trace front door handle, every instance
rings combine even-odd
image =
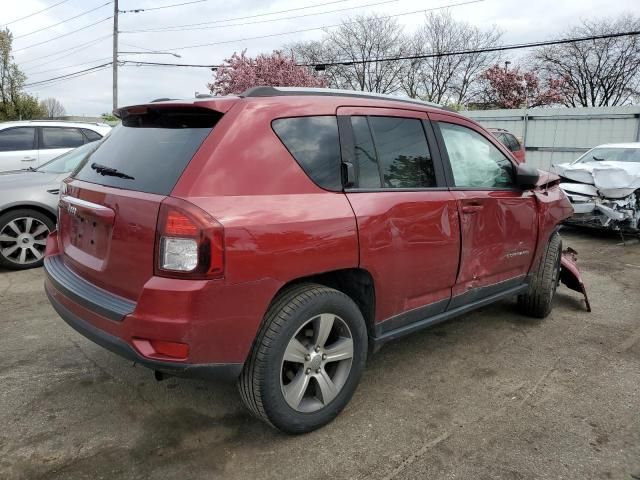
[[[36,160],[36,158],[34,157],[25,157],[20,161],[25,162],[31,162]]]
[[[462,212],[466,214],[474,214],[479,212],[483,209],[483,205],[464,205],[462,208]]]

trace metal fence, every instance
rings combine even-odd
[[[551,165],[570,161],[579,157],[582,153],[595,146],[607,143],[640,142],[640,106],[626,106],[621,107],[568,108],[467,111],[460,112],[486,127],[503,128],[513,133],[523,141],[526,149],[526,161],[542,169],[549,169]]]

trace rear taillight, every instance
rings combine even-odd
[[[156,257],[155,274],[159,276],[185,278],[221,278],[224,273],[224,231],[222,225],[204,211],[189,202],[172,197],[168,197],[161,204],[159,214],[156,237]]]

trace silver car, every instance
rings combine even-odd
[[[36,267],[42,265],[47,236],[55,227],[60,184],[79,163],[102,142],[98,141],[84,145],[61,155],[40,167],[17,171],[0,173],[0,268],[21,269]]]

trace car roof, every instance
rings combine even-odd
[[[628,143],[617,143],[605,144],[599,145],[592,148],[606,148],[633,149],[640,149],[640,142],[630,142]]]
[[[430,107],[445,108],[438,104],[406,97],[402,97],[393,95],[351,90],[320,88],[286,87],[254,87],[238,95],[242,98],[271,97],[286,96],[328,96],[337,97],[360,98],[374,100],[382,100],[407,103]]]
[[[91,129],[94,127],[100,127],[100,129],[111,128],[108,124],[99,122],[80,122],[72,121],[50,120],[23,120],[19,121],[9,121],[0,123],[0,129],[16,126],[55,126],[66,127],[87,128]]]
[[[406,97],[401,97],[393,95],[359,91],[322,88],[282,87],[270,87],[260,86],[249,89],[238,95],[223,96],[201,95],[193,99],[186,100],[162,98],[150,101],[147,106],[155,105],[190,106],[200,106],[213,109],[224,113],[236,103],[243,100],[252,102],[264,100],[272,104],[286,104],[291,105],[303,103],[308,103],[310,98],[322,97],[325,102],[337,105],[344,104],[345,99],[349,100],[351,105],[365,106],[369,104],[376,107],[401,108],[407,109],[411,105],[417,107],[421,110],[435,109],[444,110],[456,114],[454,110],[435,103],[427,102]],[[127,106],[119,110],[125,110],[134,106]]]

